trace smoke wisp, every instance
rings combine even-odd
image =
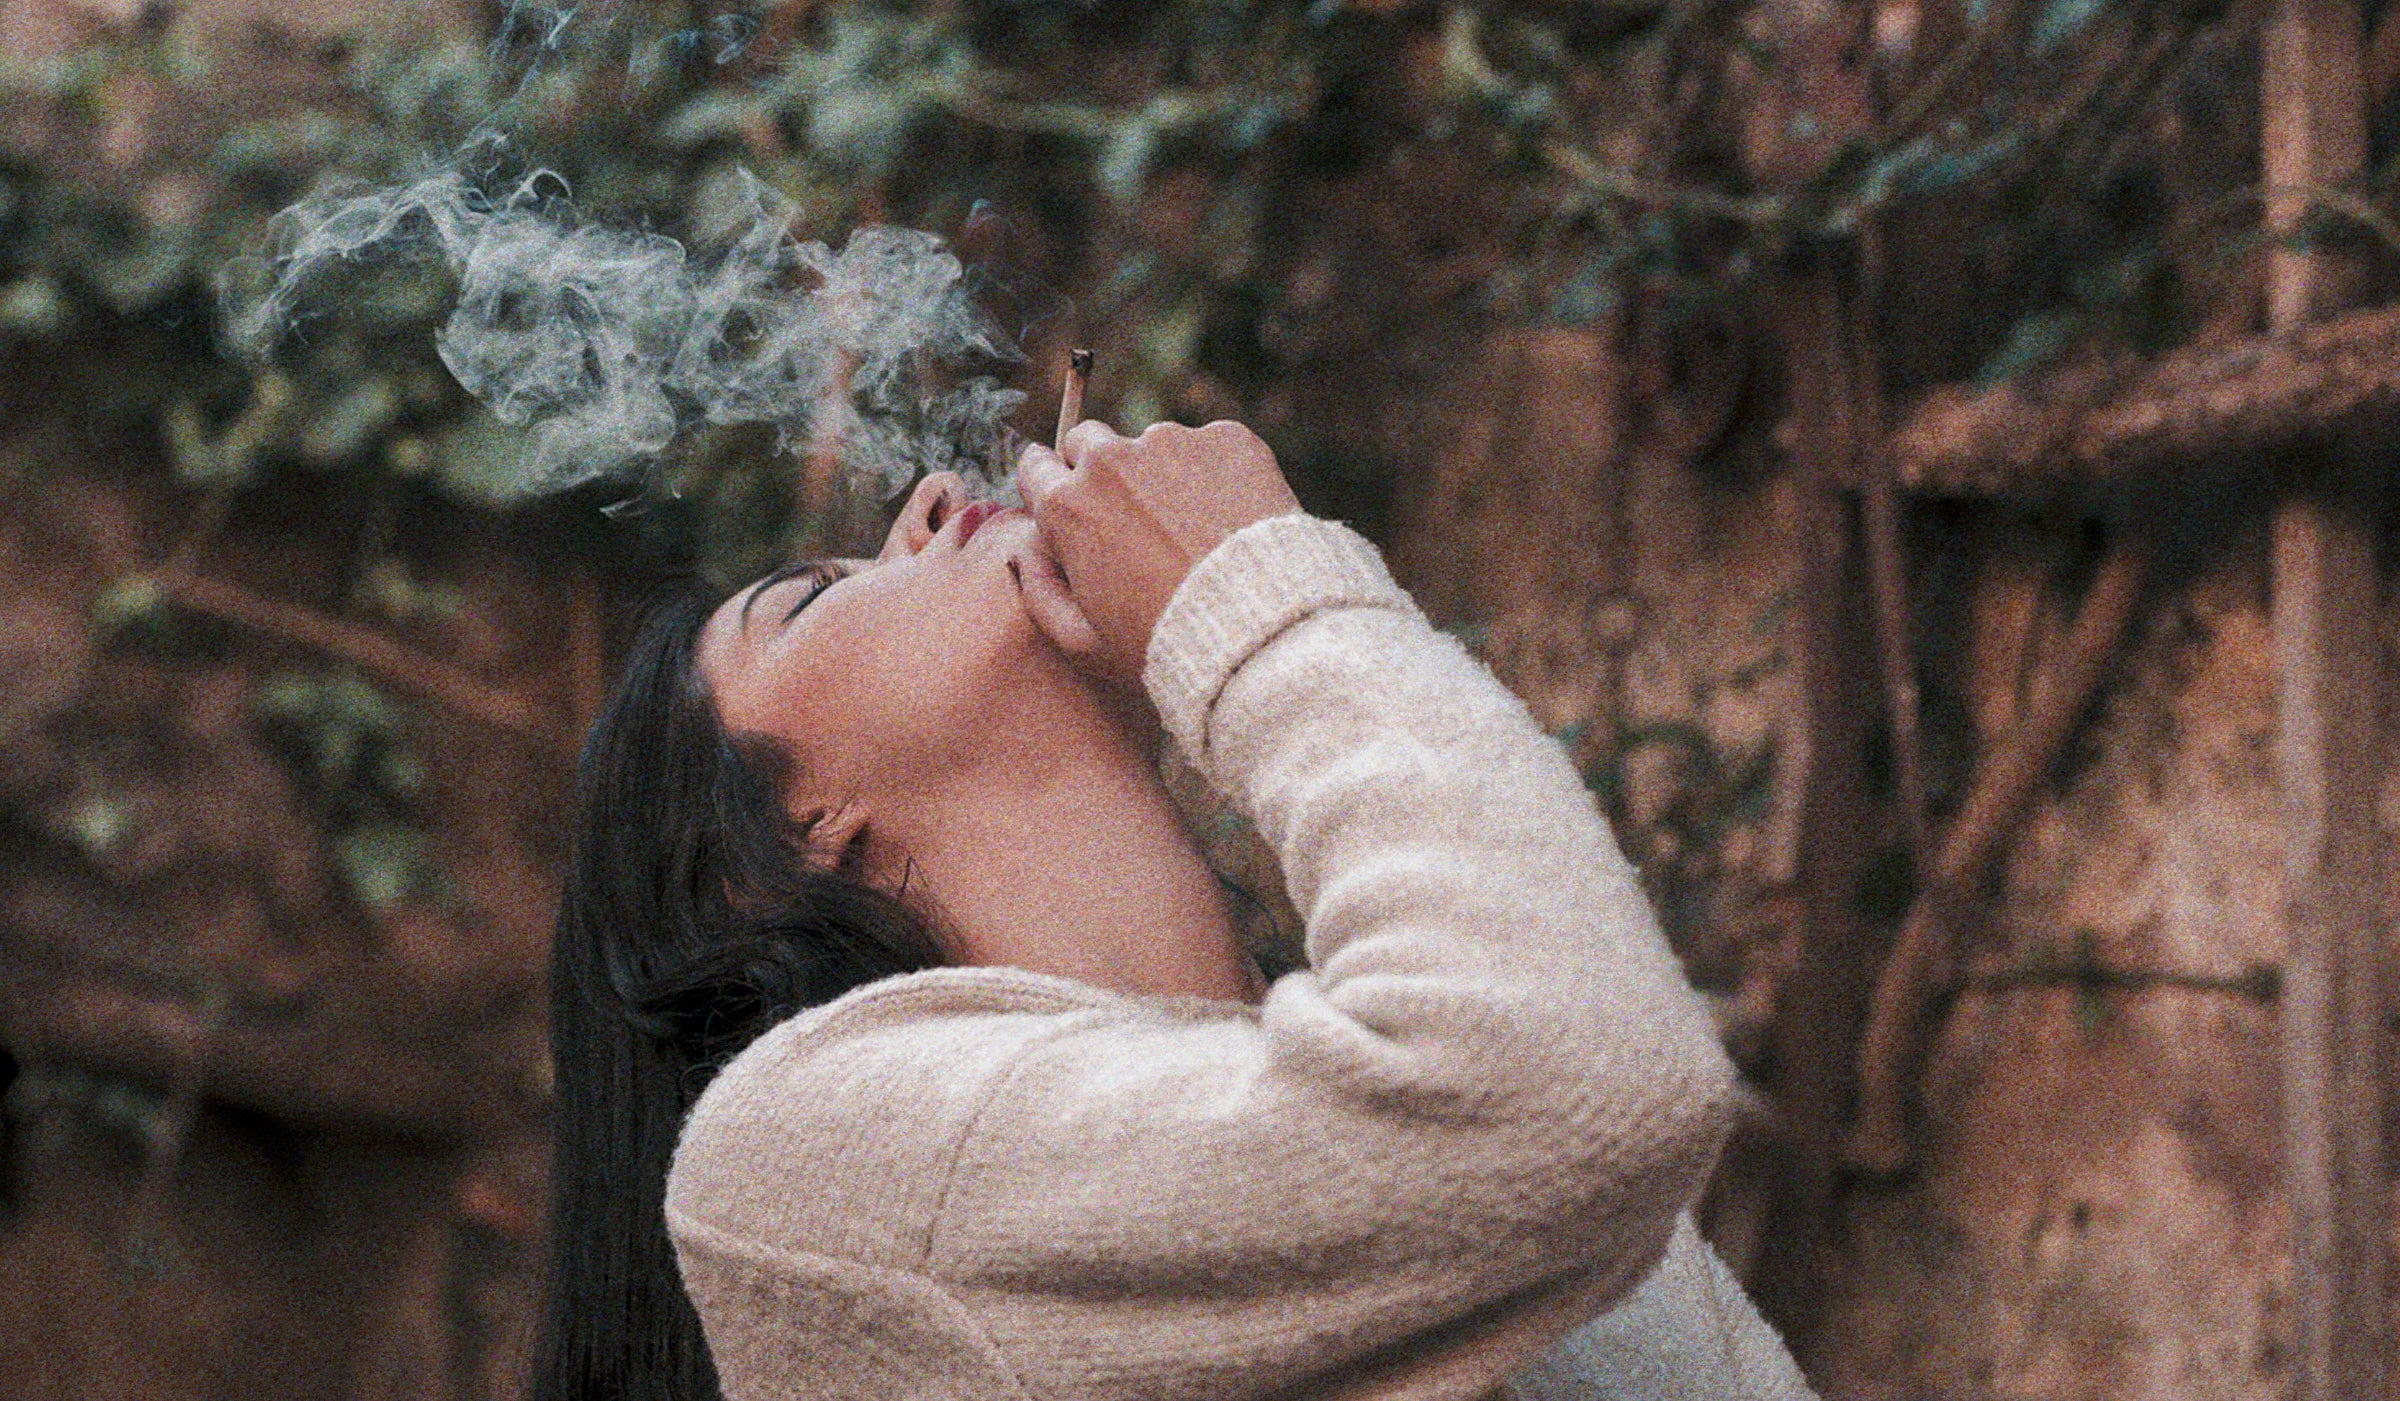
[[[895,227],[862,227],[838,250],[794,238],[792,203],[743,171],[737,215],[722,251],[697,258],[674,238],[591,223],[573,207],[562,178],[542,170],[493,195],[453,168],[393,187],[336,186],[278,215],[270,258],[225,280],[228,339],[251,356],[269,353],[344,270],[391,260],[433,260],[456,280],[456,303],[436,338],[439,355],[460,384],[503,422],[532,430],[522,487],[530,493],[623,476],[653,461],[683,432],[702,423],[773,425],[784,449],[837,442],[844,462],[865,481],[896,492],[921,470],[959,468],[983,491],[1000,494],[1012,444],[1006,419],[1025,396],[981,377],[949,385],[943,377],[979,359],[1017,359],[1017,351],[974,301],[963,263],[933,234]]]

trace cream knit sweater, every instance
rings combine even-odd
[[[667,1223],[727,1394],[736,1401],[809,1398],[1136,1399],[1805,1396],[1787,1358],[1682,1218],[1726,1132],[1733,1077],[1636,884],[1566,755],[1479,663],[1427,624],[1362,538],[1296,513],[1238,531],[1196,567],[1157,624],[1144,679],[1174,741],[1252,819],[1280,856],[1305,925],[1309,968],[1278,979],[1261,1005],[1130,996],[1019,969],[947,968],[880,981],[774,1028],[724,1069],[690,1114],[667,1186]]]

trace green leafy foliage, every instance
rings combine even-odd
[[[1028,47],[1080,22],[1071,5],[994,14],[937,5],[838,4],[796,24],[785,6],[722,7],[654,0],[587,15],[561,9],[546,26],[520,19],[502,40],[363,21],[333,90],[311,106],[215,96],[218,74],[156,33],[131,34],[0,80],[68,132],[105,122],[129,73],[161,86],[204,130],[167,157],[182,201],[170,216],[140,190],[40,162],[7,172],[0,197],[0,334],[37,340],[74,334],[97,318],[138,317],[183,328],[184,352],[125,413],[153,425],[183,480],[215,489],[260,489],[294,468],[408,478],[475,506],[515,508],[511,470],[525,443],[461,394],[436,359],[433,335],[453,293],[445,274],[405,263],[361,266],[314,305],[271,365],[246,366],[218,355],[210,331],[217,296],[256,281],[272,216],[306,190],[331,179],[400,180],[480,131],[505,137],[489,174],[552,168],[594,219],[707,241],[724,233],[733,174],[746,168],[798,202],[806,237],[837,238],[858,216],[862,196],[886,202],[880,216],[952,232],[992,182],[937,150],[1031,136],[1046,143],[1028,174],[1098,214],[1134,203],[1159,165],[1251,150],[1306,106],[1312,73],[1293,6],[1167,6],[1149,22],[1207,79],[1105,101],[1067,90],[1019,60]],[[688,548],[704,572],[782,552],[813,529],[806,511],[716,511],[705,498],[757,499],[748,477],[766,475],[790,496],[798,462],[748,439],[697,435],[660,464],[659,487],[691,505],[633,521],[666,539],[705,522]],[[1143,381],[1189,375],[1199,304],[1187,277],[1132,277],[1109,299],[1111,314],[1140,316],[1155,291],[1162,314],[1124,391],[1137,408],[1173,397]]]
[[[1070,4],[718,4],[641,0],[600,10],[516,8],[499,37],[387,22],[365,9],[327,86],[308,101],[249,98],[205,57],[142,29],[0,77],[10,96],[64,129],[101,130],[140,88],[196,116],[146,189],[70,163],[23,162],[0,175],[0,336],[46,341],[99,317],[146,317],[180,327],[184,353],[121,407],[157,429],[182,477],[196,485],[253,489],[292,469],[400,477],[477,506],[513,510],[524,434],[498,425],[450,382],[432,342],[453,290],[437,268],[369,264],[309,313],[272,366],[243,366],[216,355],[209,336],[216,293],[255,277],[274,213],[326,179],[401,180],[478,136],[487,177],[552,168],[594,219],[673,234],[704,248],[734,225],[742,170],[796,201],[804,237],[836,238],[863,215],[959,234],[973,211],[997,199],[1061,231],[1115,228],[1113,265],[1094,269],[1082,315],[1134,326],[1134,360],[1111,371],[1112,408],[1134,425],[1182,411],[1216,307],[1271,305],[1277,293],[1261,212],[1275,181],[1357,159],[1353,95],[1406,55],[1407,18],[1377,19],[1343,5],[1189,0],[1121,12]],[[1879,212],[1978,185],[2047,177],[2007,94],[1843,148],[1803,191],[1754,192],[1712,157],[1705,178],[1679,175],[1671,151],[1638,172],[1599,155],[1656,123],[1630,99],[1645,74],[1720,22],[1688,7],[1643,3],[1577,19],[1554,7],[1440,7],[1420,136],[1480,146],[1550,205],[1528,205],[1526,262],[1491,274],[1492,306],[1572,323],[1618,315],[1630,287],[1663,311],[1735,298],[1791,237],[1846,236]],[[689,503],[636,524],[716,574],[821,534],[822,499],[763,512],[717,509],[703,498],[792,497],[798,459],[744,438],[697,435],[671,450],[653,485]],[[1139,218],[1160,179],[1203,178],[1206,261],[1160,254]],[[2048,0],[2022,41],[2025,62],[2051,62],[2107,27],[2105,0]],[[1992,378],[2055,355],[2076,340],[2071,316],[2026,320],[1991,357]],[[1095,48],[1148,54],[1140,81],[1094,75],[1062,57]],[[1739,30],[1723,58],[1771,68],[1776,55]],[[995,281],[1053,279],[1060,269],[1001,259]]]
[[[2088,25],[2108,7],[2108,0],[2048,0],[2034,23],[2029,43],[2033,51],[2038,53],[2050,49],[2072,37]]]
[[[258,724],[308,784],[325,812],[333,866],[352,896],[369,909],[385,909],[407,900],[446,900],[453,893],[431,852],[415,801],[425,781],[425,765],[412,740],[406,714],[381,690],[346,670],[320,673],[293,671],[268,677],[253,699]]]
[[[175,31],[138,27],[49,63],[0,71],[0,99],[60,140],[0,163],[0,343],[130,346],[92,369],[78,412],[152,438],[181,482],[221,495],[269,492],[295,472],[340,479],[362,500],[421,492],[495,514],[522,512],[527,431],[501,423],[458,388],[434,339],[457,290],[449,272],[400,260],[362,259],[314,301],[269,364],[228,359],[216,342],[217,299],[257,278],[275,214],[323,182],[404,180],[490,134],[468,163],[493,182],[548,168],[591,219],[713,247],[739,226],[748,175],[792,201],[796,236],[835,241],[862,220],[908,223],[968,242],[978,219],[1008,232],[976,256],[1010,332],[1105,327],[1116,336],[1099,409],[1124,425],[1287,404],[1328,359],[1379,343],[1363,317],[1341,343],[1309,340],[1380,279],[1410,314],[1630,327],[1661,338],[1747,318],[1746,300],[1797,246],[1840,245],[1898,209],[1979,197],[2001,214],[1977,239],[2049,249],[2038,287],[2000,289],[1973,357],[1994,383],[2105,341],[2155,349],[2181,332],[2176,266],[2140,219],[2095,243],[2063,215],[2103,202],[2101,172],[2058,169],[2054,158],[2097,119],[2049,115],[2047,83],[2115,63],[2125,26],[2156,18],[2097,0],[2045,0],[2023,36],[1986,37],[2022,82],[1976,87],[1848,142],[1794,188],[1754,188],[1741,124],[1780,56],[1751,11],[1685,5],[1373,7],[1292,0],[1173,0],[1152,6],[856,0],[820,5],[632,0],[601,13],[521,7],[502,36],[387,22],[374,6],[311,82],[274,89],[176,48]],[[645,487],[573,500],[581,544],[635,536],[658,564],[730,582],[802,549],[849,539],[872,512],[809,485],[802,453],[751,430],[707,428],[675,441]],[[328,805],[338,862],[363,902],[382,905],[436,888],[411,816],[416,767],[401,712],[353,677],[293,673],[264,689],[257,715]],[[1405,200],[1374,208],[1375,247],[1319,247],[1308,198],[1327,189],[1390,191],[1399,155],[1466,168],[1491,245],[1436,304],[1418,280],[1445,252],[1411,247]],[[1606,752],[1673,751],[1684,796],[1656,826],[1678,853],[1700,852],[1761,799],[1765,756],[1724,757],[1684,737],[1622,733]],[[1285,459],[1329,501],[1383,501],[1406,465],[1261,412]],[[398,560],[361,559],[352,601],[394,621],[440,617],[453,604]],[[136,636],[170,618],[154,585],[129,578],[99,602],[103,631]],[[117,166],[88,158],[101,133],[128,129],[137,100],[181,123]],[[1343,258],[1376,265],[1367,279],[1327,272]],[[1801,109],[1784,135],[1805,138],[1820,117]]]

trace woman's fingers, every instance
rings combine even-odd
[[[1055,578],[1026,581],[1030,607],[1039,587],[1055,585],[1055,636],[1072,656],[1093,636],[1099,649],[1088,669],[1134,687],[1157,619],[1193,565],[1230,534],[1258,519],[1298,508],[1269,448],[1248,430],[1227,421],[1196,430],[1173,424],[1156,424],[1137,439],[1128,439],[1096,419],[1072,426],[1055,451],[1030,446],[1020,458],[1018,484],[1045,546]],[[1075,610],[1072,622],[1059,610],[1068,604]]]
[[[1018,460],[1017,487],[1029,511],[1049,529],[1054,523],[1056,497],[1062,491],[1077,486],[1095,463],[1103,463],[1134,444],[1100,420],[1084,420],[1073,427],[1062,439],[1056,451],[1037,443],[1028,445]]]
[[[1127,439],[1101,420],[1086,419],[1073,427],[1059,443],[1056,455],[1078,470],[1087,467],[1095,455],[1112,447],[1130,444],[1133,440]]]
[[[1017,466],[1016,485],[1027,509],[1040,519],[1045,512],[1050,499],[1058,489],[1072,479],[1072,472],[1065,460],[1057,453],[1040,443],[1029,443],[1020,455]]]

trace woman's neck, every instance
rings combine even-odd
[[[1128,739],[1034,764],[998,762],[960,776],[940,794],[904,806],[902,819],[875,824],[909,872],[909,887],[924,890],[942,913],[962,964],[1021,967],[1127,992],[1255,1001],[1262,990],[1228,919],[1218,882],[1179,820],[1166,791],[1138,745]]]

